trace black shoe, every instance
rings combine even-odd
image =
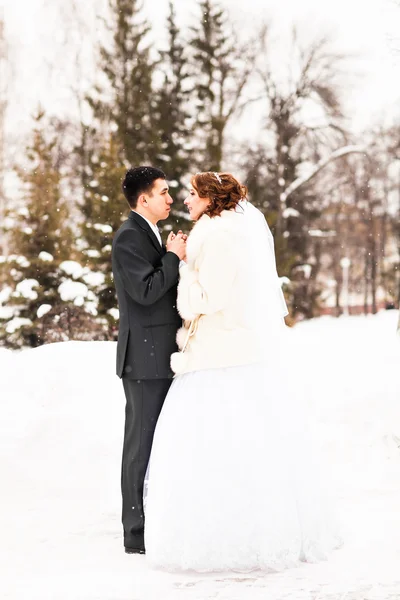
[[[145,554],[145,549],[144,547],[134,548],[129,547],[125,547],[125,553],[130,554]]]

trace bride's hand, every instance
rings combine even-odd
[[[188,236],[182,232],[182,230],[179,230],[177,235],[182,237],[182,238],[186,243]]]

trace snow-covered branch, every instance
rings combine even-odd
[[[358,145],[347,145],[335,151],[328,157],[320,160],[315,166],[311,168],[309,172],[293,181],[280,195],[280,199],[282,203],[286,202],[287,198],[302,185],[308,182],[326,166],[331,162],[346,155],[354,153],[361,153],[368,157],[367,150],[364,146]]]

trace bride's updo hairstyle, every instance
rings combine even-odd
[[[240,200],[246,198],[248,191],[246,186],[241,183],[229,173],[205,172],[194,174],[190,182],[197,192],[200,198],[210,198],[210,203],[205,212],[209,217],[219,216],[222,211],[235,209]]]

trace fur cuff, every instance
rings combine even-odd
[[[177,305],[178,311],[183,319],[188,320],[192,320],[195,318],[195,314],[192,309],[190,305],[190,289],[193,284],[197,282],[198,275],[197,272],[188,268],[183,268],[181,271],[181,278],[178,287]]]

